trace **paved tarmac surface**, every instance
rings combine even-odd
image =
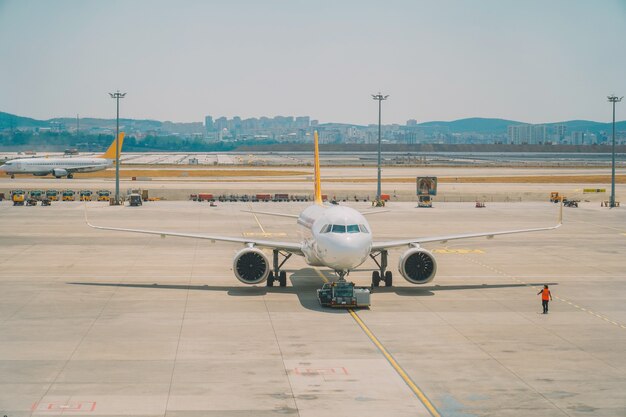
[[[300,258],[288,261],[288,288],[249,287],[238,282],[232,274],[232,257],[239,246],[198,240],[138,235],[92,230],[84,224],[82,203],[55,203],[50,207],[14,207],[5,201],[0,207],[0,416],[33,416],[299,416],[621,416],[626,415],[626,209],[601,209],[597,203],[583,203],[579,209],[565,209],[565,224],[557,231],[428,245],[438,259],[438,275],[431,284],[419,287],[406,283],[395,269],[400,250],[390,253],[395,287],[374,292],[371,309],[351,313],[319,308],[314,291],[330,273],[307,267]],[[557,207],[548,203],[495,203],[478,210],[472,204],[437,203],[433,209],[416,209],[412,203],[391,203],[389,213],[369,218],[377,241],[391,238],[551,225],[557,220]],[[243,204],[222,204],[214,208],[191,202],[154,202],[138,208],[114,207],[95,202],[89,204],[90,221],[103,225],[226,234],[263,234],[257,222]],[[257,216],[269,238],[298,240],[292,219]],[[539,286],[548,282],[555,297],[548,315],[540,314]],[[262,209],[298,213],[305,205],[276,203]],[[369,285],[370,271],[350,275],[357,284]]]

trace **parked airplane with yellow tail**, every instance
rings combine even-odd
[[[318,134],[314,132],[314,183],[315,202],[297,215],[256,211],[253,213],[295,218],[302,233],[302,240],[298,242],[284,242],[251,238],[164,231],[119,228],[92,225],[86,220],[88,225],[97,229],[168,236],[202,239],[240,244],[244,246],[235,256],[233,262],[233,270],[237,279],[245,284],[258,284],[265,282],[271,287],[277,280],[281,286],[287,286],[286,272],[281,269],[285,262],[293,255],[303,256],[308,265],[331,268],[342,281],[348,273],[361,265],[369,258],[373,259],[379,269],[372,272],[372,286],[379,286],[381,281],[391,287],[393,278],[392,272],[388,270],[388,250],[397,247],[408,247],[399,259],[398,270],[407,281],[414,284],[426,284],[434,279],[437,269],[437,264],[433,254],[421,247],[422,243],[441,242],[452,240],[552,230],[562,226],[562,207],[558,225],[546,227],[489,232],[407,238],[389,241],[374,241],[372,230],[366,219],[367,214],[382,213],[379,211],[361,212],[349,207],[323,203],[321,194]],[[273,255],[271,263],[263,249],[272,251]]]
[[[66,177],[72,179],[74,173],[101,171],[111,167],[116,159],[116,140],[114,139],[112,143],[104,154],[96,157],[41,157],[14,159],[7,161],[4,165],[0,166],[0,170],[14,178],[16,174],[31,174],[37,176],[43,176],[52,175],[57,178]],[[121,155],[121,151],[124,139],[124,132],[119,133],[119,149],[118,156]]]

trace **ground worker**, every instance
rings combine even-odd
[[[548,285],[544,285],[543,289],[537,293],[537,295],[541,294],[542,298],[543,315],[544,314],[548,314],[548,304],[551,299],[552,301],[552,296],[550,291]]]

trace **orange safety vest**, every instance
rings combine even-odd
[[[544,301],[548,301],[550,298],[550,290],[548,289],[543,289],[542,292],[542,300]]]

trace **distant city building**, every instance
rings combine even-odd
[[[417,126],[417,120],[413,119],[411,119],[406,122],[406,126]]]
[[[553,125],[555,143],[556,142],[560,143],[563,142],[566,136],[567,131],[567,127],[566,126],[561,124]]]
[[[210,132],[214,130],[214,124],[212,116],[206,116],[205,119],[205,128],[206,132]]]
[[[585,133],[580,131],[574,131],[572,132],[571,133],[571,144],[576,145],[584,145]]]
[[[522,124],[524,125],[512,125],[508,126],[508,133],[509,143],[514,144],[542,144],[547,142],[547,127],[543,125]]]

